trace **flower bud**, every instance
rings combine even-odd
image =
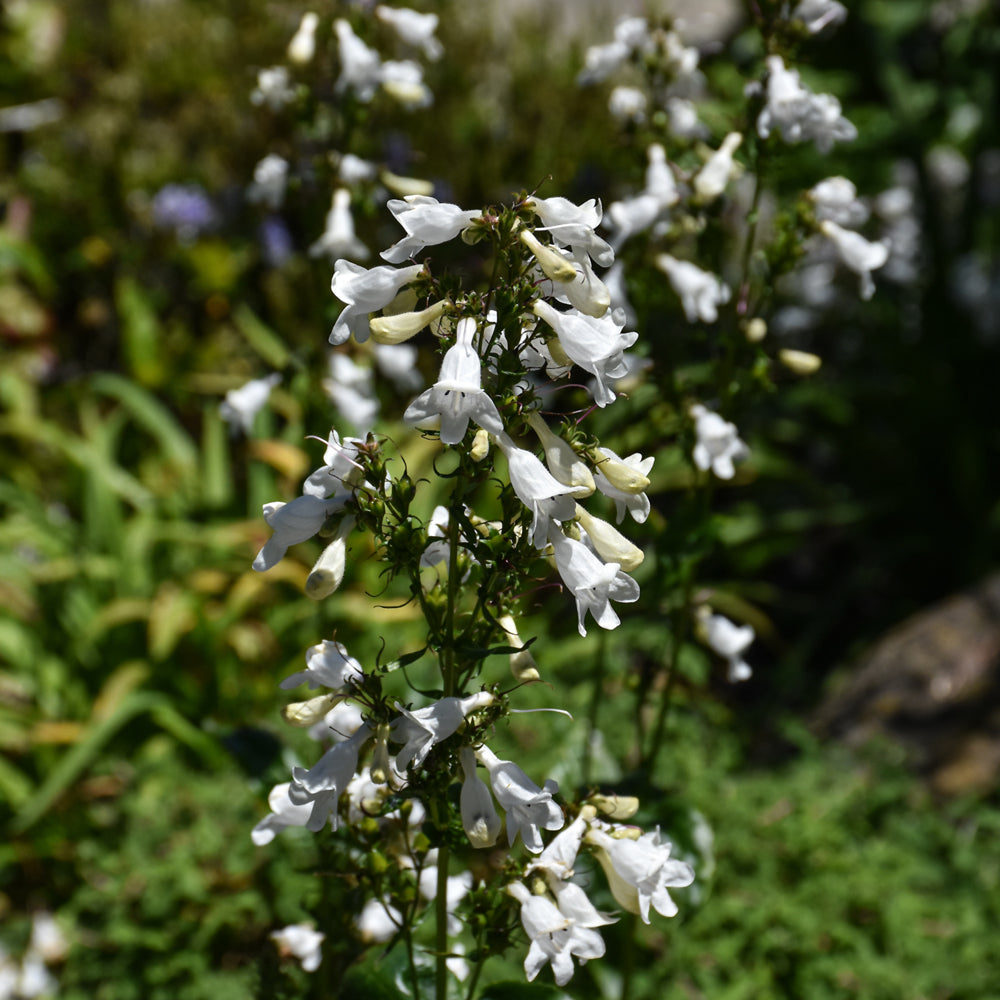
[[[305,589],[306,596],[313,600],[318,601],[327,597],[338,589],[343,581],[346,565],[346,543],[344,537],[339,533],[323,551],[306,580]]]
[[[383,169],[379,178],[382,184],[393,193],[401,197],[412,195],[418,195],[428,197],[433,195],[434,187],[433,182],[418,179],[399,176]]]
[[[337,694],[324,694],[302,702],[290,703],[282,708],[281,713],[283,720],[290,725],[299,728],[307,728],[323,720],[327,713],[343,700],[344,696]]]
[[[463,828],[472,846],[476,848],[490,848],[496,843],[502,824],[488,787],[476,774],[476,758],[472,747],[463,747],[460,752],[460,759],[464,774],[464,779],[460,795],[460,805]]]
[[[306,12],[302,17],[299,27],[289,44],[287,50],[287,55],[290,61],[300,64],[305,64],[311,61],[315,52],[315,35],[319,20],[318,15],[313,12]]]
[[[518,236],[535,257],[542,271],[550,280],[563,283],[575,281],[577,275],[572,263],[565,258],[554,249],[541,243],[530,230],[522,229]]]
[[[441,317],[452,304],[449,300],[444,299],[418,312],[408,312],[375,318],[370,321],[371,337],[377,344],[398,344],[406,341],[422,330],[430,323]]]
[[[375,742],[372,762],[370,766],[370,773],[372,782],[378,785],[387,783],[391,770],[390,757],[387,742],[390,731],[389,724],[381,724],[376,727],[374,737]]]
[[[614,487],[624,493],[637,494],[642,493],[649,485],[650,481],[642,472],[620,460],[605,455],[598,452],[591,452],[590,456],[599,471]]]
[[[812,353],[790,349],[783,349],[778,351],[778,360],[786,367],[795,374],[804,376],[813,374],[821,367],[822,361],[820,357]]]
[[[575,496],[585,497],[593,493],[596,489],[593,477],[589,469],[571,446],[553,432],[537,412],[533,412],[528,415],[528,422],[537,435],[544,450],[547,466],[554,477],[562,484],[573,487]]]
[[[480,428],[475,434],[470,451],[470,456],[473,461],[479,462],[485,459],[489,452],[489,433],[484,429]]]
[[[577,504],[575,513],[598,554],[607,563],[618,563],[622,571],[629,573],[636,569],[644,561],[644,553],[606,521],[594,517]]]
[[[510,668],[515,679],[520,682],[530,682],[540,679],[540,675],[532,655],[527,648],[522,648],[518,652],[510,654]],[[499,618],[498,622],[505,633],[509,645],[523,647],[524,644],[518,633],[513,617],[509,615],[504,615]]]
[[[622,821],[632,818],[638,810],[640,802],[636,796],[620,796],[615,794],[607,795],[600,794],[592,796],[588,801],[591,805],[614,821]]]
[[[761,317],[754,317],[747,322],[745,328],[744,333],[748,342],[753,343],[759,343],[766,337],[767,331],[767,324]]]

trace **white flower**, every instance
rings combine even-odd
[[[326,254],[331,261],[341,257],[363,260],[369,258],[369,250],[356,235],[353,219],[350,209],[350,192],[344,188],[339,188],[334,192],[330,209],[326,216],[324,233],[309,247],[309,254],[314,257]]]
[[[672,844],[660,841],[660,832],[658,827],[656,832],[642,835],[638,840],[613,838],[603,831],[593,828],[587,835],[587,841],[598,846],[597,857],[609,880],[609,886],[616,901],[625,909],[640,916],[644,923],[649,923],[649,911],[651,907],[663,916],[670,917],[677,913],[677,908],[668,892],[668,888],[689,886],[694,880],[694,872],[689,864],[670,858]]]
[[[423,81],[423,69],[419,64],[411,60],[386,60],[380,68],[379,78],[384,91],[408,109],[430,106],[433,102],[433,94]]]
[[[437,382],[414,400],[402,415],[405,422],[419,426],[430,420],[440,419],[440,439],[444,444],[457,445],[465,436],[470,419],[490,433],[499,434],[503,432],[503,423],[495,404],[481,387],[481,360],[471,345],[476,332],[476,321],[467,317],[460,320],[457,326],[455,344],[445,353]]]
[[[829,220],[841,226],[854,227],[862,225],[867,221],[869,213],[864,204],[858,200],[856,187],[848,178],[836,176],[825,179],[809,190],[808,195],[813,204],[816,217],[820,220]]]
[[[622,86],[616,86],[612,91],[609,97],[608,107],[611,115],[620,122],[642,123],[646,118],[647,100],[645,93],[636,87]]]
[[[703,471],[711,470],[719,479],[731,479],[734,474],[734,462],[740,461],[748,457],[749,450],[745,443],[739,438],[736,426],[731,422],[726,421],[718,414],[699,404],[694,404],[689,410],[695,421],[696,443],[693,452],[693,459],[697,467]]]
[[[853,140],[858,135],[855,126],[841,115],[841,105],[833,95],[814,93],[802,85],[797,70],[787,70],[780,56],[768,56],[767,102],[757,119],[757,129],[762,138],[767,138],[775,128],[786,142],[795,143],[813,140],[820,152],[829,152],[834,142]]]
[[[276,372],[268,376],[249,381],[237,389],[228,391],[219,406],[219,414],[234,430],[239,428],[247,435],[251,434],[254,418],[267,402],[273,387],[280,383],[282,376]]]
[[[816,34],[830,24],[836,25],[842,23],[847,17],[847,8],[837,0],[802,0],[792,12],[791,17],[803,23],[810,34]]]
[[[284,158],[276,154],[269,154],[259,161],[254,169],[254,179],[248,191],[248,197],[253,202],[260,202],[272,209],[279,208],[283,200],[285,191],[289,166]]]
[[[396,756],[396,766],[400,772],[405,772],[411,766],[415,768],[420,766],[433,746],[452,735],[472,712],[492,704],[494,696],[486,691],[481,691],[463,698],[453,696],[443,698],[431,705],[411,712],[396,703],[396,708],[402,714],[391,723],[392,741],[405,744]]]
[[[283,954],[290,954],[299,959],[304,971],[311,972],[318,968],[322,958],[320,946],[325,939],[325,934],[316,931],[312,923],[305,922],[288,926],[278,931],[272,932],[270,936],[278,945]]]
[[[392,28],[404,43],[421,49],[427,58],[433,61],[439,59],[443,52],[441,44],[434,36],[439,20],[438,15],[430,13],[425,14],[406,8],[395,8],[379,5],[375,11],[377,17]]]
[[[70,944],[59,924],[49,912],[40,911],[33,914],[28,951],[36,953],[45,963],[56,963],[64,960],[68,952]]]
[[[595,263],[601,266],[610,266],[614,259],[613,251],[607,243],[595,234],[595,230],[602,218],[601,202],[591,199],[579,206],[563,197],[535,198],[530,199],[530,205],[543,224],[539,229],[549,232],[558,243],[587,253]]]
[[[287,503],[276,502],[265,504],[263,508],[264,519],[273,530],[273,535],[258,553],[253,563],[253,569],[260,571],[269,570],[281,560],[289,547],[313,537],[322,527],[328,517],[343,504],[344,498],[323,499],[315,496],[303,495]]]
[[[378,53],[369,47],[355,34],[348,21],[339,17],[333,24],[338,40],[338,49],[341,71],[334,89],[338,94],[348,89],[353,91],[361,102],[367,102],[371,100],[380,82],[381,61]]]
[[[539,829],[560,830],[564,824],[564,818],[561,808],[553,801],[553,796],[558,790],[558,784],[549,778],[541,789],[513,762],[500,759],[485,746],[480,746],[475,751],[476,756],[488,771],[494,794],[506,814],[508,842],[511,847],[519,834],[527,850],[537,854],[544,849]]]
[[[875,286],[870,272],[883,266],[888,259],[890,247],[887,240],[870,242],[858,233],[845,229],[828,219],[820,224],[821,232],[830,239],[844,265],[857,274],[860,280],[860,294],[862,299],[867,300],[874,296]]]
[[[440,202],[433,197],[421,195],[409,195],[402,199],[394,199],[387,202],[390,211],[406,232],[406,236],[381,254],[382,258],[391,263],[399,263],[413,256],[427,246],[433,246],[452,240],[471,225],[472,221],[481,214],[474,210],[462,210],[458,205]]]
[[[260,70],[258,74],[257,86],[250,95],[251,102],[255,105],[265,105],[272,111],[277,112],[281,110],[295,98],[295,89],[291,84],[287,68],[283,66],[275,66]]]
[[[357,771],[358,758],[361,747],[372,735],[370,727],[366,722],[352,736],[328,750],[313,767],[307,770],[297,766],[293,768],[293,778],[287,795],[291,803],[298,806],[311,805],[311,812],[305,826],[312,832],[319,832],[330,818],[332,827],[335,831],[339,823],[337,808],[339,796],[345,790]]]
[[[557,880],[567,880],[574,874],[573,867],[588,825],[589,817],[582,812],[573,822],[560,831],[539,856],[528,865],[525,871],[526,875],[534,871],[539,870]]]
[[[505,435],[497,435],[497,443],[507,458],[509,478],[513,489],[520,500],[533,513],[532,541],[536,548],[544,548],[551,518],[562,521],[572,518],[575,505],[573,498],[574,489],[556,480],[535,455],[518,447]]]
[[[312,813],[312,804],[297,805],[289,799],[290,782],[275,785],[269,794],[268,803],[272,813],[255,825],[250,837],[255,845],[263,846],[271,842],[280,831],[293,826],[306,826]]]
[[[385,308],[396,296],[402,287],[415,279],[423,270],[423,266],[418,264],[401,268],[383,266],[367,269],[344,259],[336,260],[331,286],[332,293],[346,304],[336,321],[330,335],[330,343],[336,345],[344,343],[352,333],[359,343],[367,340],[370,332],[368,316],[372,313]]]
[[[407,394],[421,387],[424,383],[417,364],[418,353],[416,348],[409,343],[393,344],[385,344],[373,342],[373,353],[378,371],[391,380],[398,392]]]
[[[705,323],[715,322],[718,317],[718,306],[729,301],[731,293],[729,288],[716,275],[702,270],[689,261],[678,260],[668,254],[659,254],[655,260],[656,266],[666,273],[674,290],[680,297],[685,314],[689,322],[700,320]]]
[[[599,318],[586,315],[578,310],[558,311],[547,302],[539,298],[532,306],[533,312],[553,329],[557,335],[560,346],[570,360],[593,375],[596,380],[593,390],[594,401],[601,407],[611,404],[617,397],[612,382],[628,372],[623,352],[638,340],[635,332],[623,333],[624,317],[616,313],[611,313]]]
[[[709,647],[728,663],[728,679],[731,683],[747,680],[752,676],[752,670],[743,657],[743,655],[755,638],[755,630],[749,625],[738,626],[722,615],[708,613],[706,609],[699,609],[699,616],[705,632],[705,639]]]
[[[662,145],[654,143],[647,148],[647,166],[644,189],[639,194],[610,204],[607,215],[614,232],[614,243],[618,246],[633,235],[649,229],[663,217],[666,211],[679,200],[675,177],[668,163]]]
[[[473,873],[467,870],[458,875],[449,876],[446,881],[446,908],[448,931],[450,935],[457,936],[462,931],[462,921],[454,915],[454,911],[471,890],[473,882]],[[420,872],[418,879],[418,890],[425,900],[432,901],[437,898],[437,851],[433,850],[427,854],[427,864]]]
[[[360,707],[347,701],[339,700],[341,696],[331,695],[329,698],[338,702],[324,714],[323,718],[309,727],[308,734],[311,738],[320,741],[342,742],[357,732],[364,723],[363,714]]]
[[[464,775],[460,798],[460,809],[463,828],[472,846],[476,848],[492,847],[496,843],[502,824],[502,820],[497,812],[488,787],[476,774],[476,761],[474,752],[471,747],[463,747],[460,751],[460,760]]]
[[[340,489],[349,490],[361,480],[361,469],[356,461],[358,445],[363,443],[360,439],[346,436],[342,443],[337,430],[331,430],[323,458],[324,464],[310,475],[303,485],[303,493],[325,498]]]
[[[573,975],[572,956],[576,956],[582,965],[589,959],[601,957],[605,952],[604,942],[596,931],[578,924],[546,896],[534,895],[520,882],[513,882],[505,890],[521,904],[520,918],[531,943],[524,965],[527,980],[532,982],[546,962],[551,962],[555,982],[563,987]]]
[[[322,687],[337,693],[346,693],[353,684],[362,682],[364,676],[360,663],[354,657],[350,656],[342,643],[332,640],[324,640],[312,646],[306,652],[306,669],[291,675],[280,683],[281,690],[287,690],[306,683],[312,691]]]
[[[505,634],[506,645],[513,647],[518,651],[510,653],[510,666],[512,674],[517,681],[522,683],[537,680],[541,677],[537,665],[530,651],[525,645],[518,632],[516,624],[512,616],[508,614],[498,617],[497,622]]]
[[[711,202],[722,194],[734,173],[734,163],[733,154],[742,142],[742,135],[736,131],[727,135],[718,150],[714,152],[693,180],[693,187],[696,195],[703,202]]]
[[[354,428],[360,434],[366,434],[374,424],[379,411],[379,402],[375,392],[372,368],[357,364],[349,355],[341,353],[331,353],[328,360],[330,376],[322,380],[322,387],[338,411]]]
[[[287,55],[290,61],[300,64],[305,64],[311,61],[315,53],[315,36],[319,21],[318,15],[313,12],[307,12],[303,14],[298,28],[287,48]]]
[[[383,943],[391,939],[403,926],[403,917],[396,908],[382,900],[373,898],[366,901],[362,910],[354,919],[354,926],[361,940],[368,944]]]
[[[674,137],[693,139],[703,138],[707,133],[707,128],[698,120],[697,110],[693,102],[689,99],[673,96],[667,99],[666,108],[670,121],[669,130]]]
[[[607,44],[589,47],[585,55],[585,65],[578,75],[577,84],[584,85],[599,82],[608,78],[623,65],[630,55],[630,48],[624,43],[617,40]]]
[[[644,489],[649,484],[648,475],[656,459],[652,456],[643,459],[640,453],[635,453],[623,459],[609,449],[600,446],[599,451],[605,460],[596,466],[594,478],[596,488],[616,503],[616,522],[621,524],[627,510],[637,523],[643,523],[649,515],[650,503]]]
[[[617,563],[604,564],[584,543],[567,537],[558,530],[550,533],[557,568],[563,581],[573,594],[577,604],[579,633],[583,636],[587,635],[584,623],[586,612],[590,612],[599,626],[605,629],[615,629],[620,623],[620,618],[611,606],[610,600],[630,603],[639,599],[639,585],[622,571]]]
[[[340,181],[347,185],[352,185],[374,181],[378,174],[378,168],[375,163],[363,159],[352,153],[346,153],[341,155],[337,164],[337,175]]]
[[[679,196],[674,175],[666,159],[665,151],[662,145],[654,143],[647,148],[647,164],[644,193],[655,197],[662,208],[667,208],[677,203]]]

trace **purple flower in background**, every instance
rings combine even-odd
[[[285,264],[294,253],[294,248],[289,230],[285,223],[279,216],[270,215],[261,222],[258,232],[258,236],[263,256],[267,264],[272,267],[279,268]]]
[[[217,225],[218,217],[214,206],[203,190],[198,185],[184,185],[171,183],[166,185],[157,192],[152,201],[152,211],[155,224],[160,228],[173,231],[174,235],[183,242],[192,242],[205,232],[209,231]]]

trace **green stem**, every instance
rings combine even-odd
[[[435,904],[435,948],[436,952],[435,989],[436,1000],[447,1000],[447,956],[449,949],[447,922],[447,891],[449,852],[448,846],[445,841],[438,848],[437,886]]]

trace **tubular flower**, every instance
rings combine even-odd
[[[396,767],[401,772],[405,772],[409,766],[419,767],[433,746],[452,735],[472,712],[491,705],[495,697],[489,692],[481,691],[464,698],[446,697],[430,706],[410,712],[397,703],[395,708],[402,713],[391,725],[392,740],[405,744],[396,756]]]
[[[530,206],[543,222],[542,231],[548,231],[559,244],[568,246],[589,256],[597,266],[608,267],[613,263],[614,253],[610,245],[594,233],[601,221],[602,211],[600,202],[592,199],[579,206],[562,197],[531,198]]]
[[[551,430],[537,411],[532,411],[527,417],[529,424],[538,437],[543,448],[547,467],[558,481],[573,488],[575,496],[585,497],[593,493],[595,489],[594,478],[586,464],[571,446]]]
[[[300,767],[293,768],[293,778],[288,795],[290,802],[295,805],[311,805],[310,817],[305,825],[312,833],[321,830],[330,818],[334,830],[338,828],[339,819],[337,808],[339,796],[345,790],[357,771],[358,758],[361,748],[373,734],[370,727],[366,722],[351,737],[328,750],[313,767],[307,770]]]
[[[307,12],[303,14],[298,28],[287,48],[287,56],[293,62],[300,64],[305,64],[311,61],[315,53],[315,36],[319,21],[318,15],[314,12]]]
[[[308,248],[310,256],[326,255],[331,261],[342,257],[365,261],[370,255],[369,250],[356,235],[354,223],[350,208],[350,192],[344,188],[339,188],[334,192],[330,209],[326,217],[324,233]]]
[[[581,965],[590,959],[601,957],[605,952],[604,943],[599,934],[588,927],[579,925],[545,895],[533,895],[521,882],[513,882],[505,890],[521,904],[521,921],[531,943],[524,965],[527,980],[532,982],[546,962],[551,962],[555,982],[562,987],[572,978],[574,969],[572,957],[577,957]]]
[[[738,626],[724,616],[716,614],[709,614],[707,609],[700,609],[699,617],[705,633],[705,640],[710,648],[728,663],[728,680],[733,683],[749,679],[752,675],[752,670],[743,655],[755,639],[755,631],[751,625]]]
[[[742,134],[734,132],[727,135],[719,148],[709,159],[693,180],[694,192],[702,202],[712,202],[722,194],[734,172],[734,163],[733,154],[742,142]]]
[[[375,8],[376,16],[391,27],[403,42],[416,48],[420,48],[425,56],[432,61],[439,59],[443,53],[443,48],[440,43],[434,36],[439,20],[438,15],[430,13],[426,14],[407,8],[394,8],[380,5]]]
[[[644,553],[612,526],[603,520],[590,515],[585,509],[577,505],[575,514],[598,555],[607,563],[617,563],[623,572],[630,573],[639,567],[644,559]]]
[[[467,229],[480,213],[474,210],[462,210],[458,205],[440,202],[433,197],[421,195],[409,195],[402,199],[389,200],[388,206],[395,219],[402,225],[407,235],[380,255],[390,263],[399,263],[411,257],[426,247],[448,242]]]
[[[704,271],[688,261],[678,260],[668,254],[659,254],[655,260],[656,266],[666,273],[674,290],[680,298],[687,320],[693,322],[700,320],[705,323],[715,322],[718,317],[718,306],[729,301],[731,294],[730,289],[715,275],[710,272]]]
[[[348,654],[344,645],[337,641],[325,640],[308,649],[306,656],[307,669],[291,675],[283,680],[280,685],[281,689],[287,690],[306,683],[311,691],[321,687],[337,693],[346,693],[351,685],[362,681],[364,676],[360,663],[353,657]]]
[[[591,828],[586,840],[598,847],[597,857],[605,872],[614,898],[627,911],[638,914],[645,923],[649,923],[649,911],[651,907],[663,916],[672,917],[679,911],[668,893],[668,888],[689,886],[694,880],[694,872],[689,864],[670,858],[672,845],[668,842],[661,842],[659,828],[655,832],[640,836],[637,840],[615,838],[601,830]]]
[[[689,410],[695,421],[696,444],[693,453],[693,459],[697,467],[703,471],[711,470],[719,479],[731,479],[735,472],[734,463],[749,457],[749,447],[739,438],[735,424],[725,420],[718,414],[699,404],[694,404]]]
[[[558,830],[564,825],[564,818],[561,808],[553,801],[553,796],[558,790],[557,783],[549,779],[541,789],[515,764],[510,761],[500,759],[485,746],[480,746],[475,751],[475,755],[488,771],[494,794],[506,814],[508,843],[512,846],[519,833],[525,846],[530,852],[538,854],[544,849],[539,829]]]
[[[497,435],[497,443],[506,456],[511,485],[519,499],[533,513],[532,541],[536,548],[544,549],[551,519],[568,520],[572,518],[575,505],[573,488],[557,481],[535,455],[516,446],[505,434]]]
[[[297,805],[289,799],[290,782],[286,782],[275,786],[269,794],[268,803],[271,813],[253,827],[251,835],[252,842],[258,846],[266,845],[274,839],[276,834],[289,827],[296,826],[306,826],[312,812],[311,804]]]
[[[888,241],[870,242],[858,233],[843,228],[834,222],[827,220],[820,224],[821,232],[830,239],[844,265],[859,276],[861,299],[868,300],[874,295],[875,286],[870,273],[882,267],[888,260],[890,247]]]
[[[381,61],[379,54],[363,42],[354,32],[349,22],[341,17],[333,22],[338,41],[338,53],[341,67],[341,71],[335,86],[335,91],[339,94],[346,90],[352,90],[359,100],[366,103],[371,100],[380,83]]]
[[[306,922],[292,925],[271,933],[270,938],[275,941],[282,953],[291,955],[300,960],[303,971],[310,972],[317,970],[322,958],[321,945],[325,938],[325,934],[316,930],[313,923]]]
[[[250,435],[255,415],[266,405],[272,389],[282,380],[278,372],[262,378],[251,380],[237,389],[229,390],[219,406],[219,414],[230,426],[233,431],[240,429],[246,435]]]
[[[557,568],[563,581],[572,592],[577,602],[578,616],[578,630],[583,637],[587,634],[584,621],[587,611],[591,613],[598,625],[605,629],[615,629],[620,623],[620,619],[611,606],[610,601],[633,602],[639,599],[639,585],[622,571],[617,563],[604,563],[583,543],[567,537],[559,531],[554,531],[551,536]]]
[[[372,338],[375,343],[388,346],[400,345],[414,336],[429,325],[439,320],[452,305],[449,300],[443,299],[420,311],[401,312],[372,319],[369,324]]]
[[[460,752],[460,760],[464,775],[460,798],[460,806],[463,828],[472,846],[476,848],[490,848],[496,843],[502,824],[502,820],[497,812],[488,787],[476,774],[476,758],[472,747],[463,747]]]
[[[345,517],[341,522],[333,539],[323,551],[310,572],[305,585],[305,593],[312,600],[322,600],[337,590],[343,581],[346,565],[346,538],[354,526],[354,517]]]
[[[312,538],[322,527],[328,517],[343,505],[345,498],[325,499],[310,495],[302,495],[288,503],[276,502],[263,505],[264,520],[273,529],[273,534],[256,556],[252,565],[254,570],[263,571],[270,569],[281,560],[290,546]]]
[[[396,297],[402,287],[415,279],[423,270],[423,266],[418,264],[402,268],[383,266],[367,269],[344,259],[338,259],[335,264],[331,287],[333,294],[346,304],[336,321],[330,335],[330,343],[336,345],[344,344],[352,333],[359,343],[368,339],[369,333],[368,315],[384,308]]]
[[[495,404],[481,387],[482,373],[481,359],[472,346],[477,324],[473,318],[463,318],[458,323],[455,343],[444,355],[438,381],[410,404],[404,413],[404,421],[419,426],[430,420],[440,419],[440,436],[443,443],[453,445],[461,442],[466,433],[470,419],[490,433],[499,434],[503,433],[503,423]]]

